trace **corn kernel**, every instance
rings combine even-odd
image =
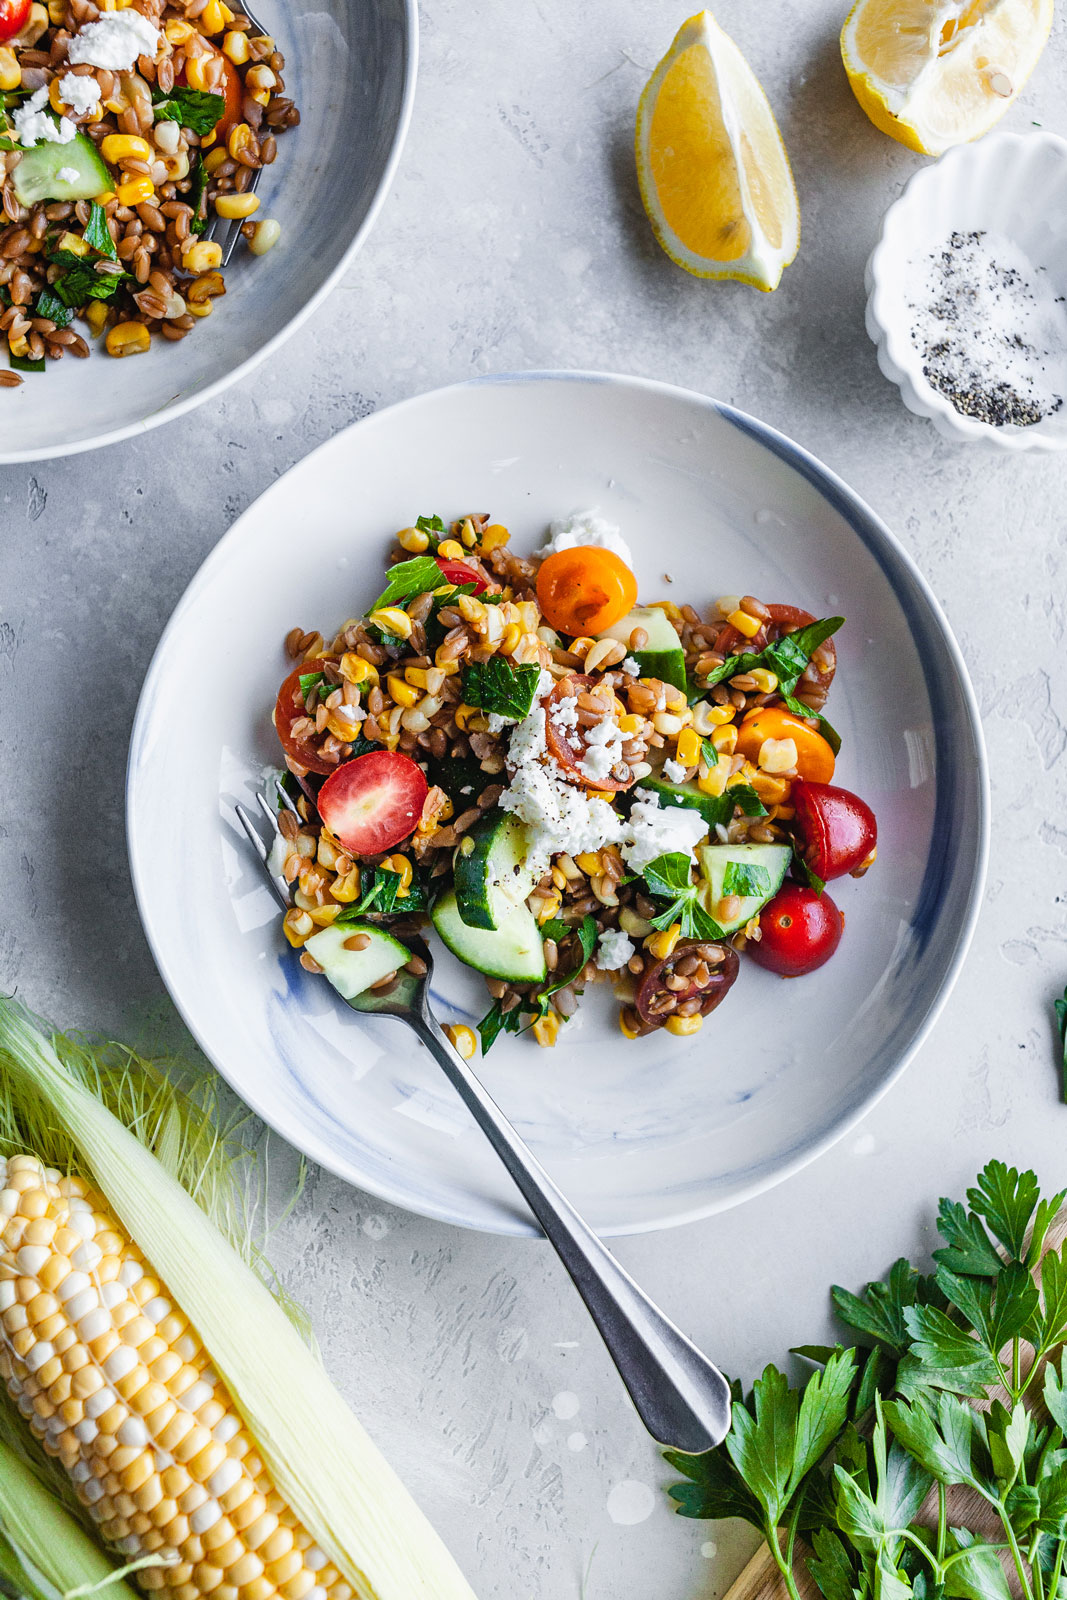
[[[789,772],[796,767],[798,756],[797,746],[793,739],[788,737],[780,739],[769,738],[763,741],[759,751],[758,764],[764,771],[774,774]]]
[[[440,543],[438,552],[443,558],[451,560],[462,560],[467,553],[461,543],[454,539],[449,538]]]
[[[633,1040],[639,1037],[636,1015],[628,1008],[622,1008],[619,1013],[619,1029],[627,1039]]]
[[[736,726],[732,724],[726,724],[713,729],[710,736],[710,741],[715,750],[721,754],[732,755],[736,749],[738,734]]]
[[[655,712],[652,720],[654,729],[659,733],[665,736],[676,735],[682,731],[683,723],[679,716],[665,711]]]
[[[687,1016],[669,1016],[665,1024],[666,1030],[676,1036],[687,1036],[692,1035],[700,1031],[704,1022],[704,1017],[699,1013]]]
[[[167,21],[164,27],[164,33],[167,40],[171,45],[176,46],[186,43],[193,35],[195,30],[189,22],[176,18]]]
[[[537,913],[537,921],[540,926],[555,917],[561,908],[562,896],[558,889],[553,888],[540,897],[541,901],[540,909]]]
[[[379,609],[371,613],[369,620],[372,625],[389,634],[406,640],[411,637],[413,625],[410,617],[399,607],[392,606]]]
[[[650,954],[658,960],[667,959],[672,953],[681,933],[681,923],[673,923],[666,929],[658,931],[648,938],[647,945]]]
[[[81,236],[68,231],[62,234],[58,243],[58,250],[68,251],[83,258],[89,254],[89,246]]]
[[[259,207],[260,203],[259,197],[254,194],[253,193],[218,194],[213,204],[218,215],[228,220],[249,218]]]
[[[199,20],[201,31],[209,36],[215,35],[223,31],[227,22],[232,20],[232,15],[220,0],[208,0],[207,4],[199,14]]]
[[[515,650],[523,636],[523,631],[521,625],[513,622],[508,624],[504,629],[500,639],[499,648],[500,653],[504,655],[511,655]]]
[[[151,338],[148,328],[139,322],[123,322],[112,328],[107,334],[105,343],[108,354],[116,358],[121,358],[146,352],[150,348]]]
[[[295,909],[290,909],[285,915],[283,922],[283,930],[288,941],[294,948],[299,948],[314,931],[314,924],[310,916],[305,912]]]
[[[281,232],[280,224],[276,220],[269,218],[263,218],[256,224],[249,245],[250,251],[257,256],[265,255],[276,245],[280,238]]]
[[[751,638],[758,633],[763,625],[761,620],[737,608],[731,612],[726,619],[730,625],[747,638]]]
[[[751,780],[752,788],[759,798],[767,807],[776,806],[787,798],[790,791],[790,783],[786,780],[768,775],[764,773],[757,773]]]
[[[225,34],[222,46],[223,52],[231,62],[238,66],[247,62],[249,58],[249,48],[246,34],[237,30],[233,30]]]
[[[385,858],[381,864],[383,868],[397,874],[401,880],[398,889],[398,898],[406,896],[410,888],[413,877],[413,870],[411,862],[406,855],[398,853]]]
[[[345,680],[355,685],[367,683],[376,684],[379,678],[377,668],[354,652],[345,652],[339,661],[339,671]]]
[[[151,178],[147,175],[138,175],[125,182],[119,183],[116,187],[116,196],[121,206],[134,207],[154,199],[155,191]]]
[[[400,531],[397,535],[397,540],[403,550],[412,554],[421,554],[427,550],[429,543],[429,536],[419,528],[409,527]]]
[[[210,151],[203,161],[204,171],[211,176],[227,158],[226,148],[222,146]]]
[[[474,1033],[470,1027],[460,1024],[449,1024],[445,1026],[444,1031],[462,1059],[469,1060],[473,1058],[477,1049],[477,1041]]]
[[[348,872],[337,877],[331,888],[331,893],[335,900],[345,903],[350,903],[358,897],[360,890],[360,876],[358,867],[353,866]]]
[[[574,858],[576,866],[587,875],[596,875],[602,871],[599,853],[586,851],[579,854]]]
[[[94,300],[89,303],[85,315],[91,333],[95,338],[102,332],[108,320],[109,310],[105,302]]]
[[[776,674],[764,668],[754,668],[749,675],[755,680],[758,690],[762,693],[772,693],[777,689],[779,680]]]
[[[126,157],[147,162],[153,159],[153,150],[146,140],[136,135],[112,134],[106,136],[101,142],[100,151],[105,161],[115,165]]]
[[[218,268],[222,262],[222,250],[220,245],[213,241],[197,240],[183,249],[181,263],[184,270],[195,276]]]
[[[684,728],[678,735],[676,750],[676,758],[679,763],[687,768],[697,766],[701,753],[701,738],[693,728]]]
[[[247,123],[239,122],[230,131],[226,142],[230,157],[239,161],[242,155],[250,152],[254,145],[254,136],[251,129]]]
[[[13,50],[6,47],[0,50],[0,91],[9,92],[18,89],[21,83],[21,68]]]
[[[510,535],[507,528],[499,524],[491,524],[483,530],[479,543],[481,550],[487,552],[505,545],[509,541]]]
[[[538,1045],[542,1047],[552,1047],[556,1044],[560,1028],[560,1018],[554,1011],[549,1011],[546,1015],[537,1019],[534,1023],[531,1031]]]
[[[407,707],[414,707],[420,697],[417,688],[405,682],[403,678],[395,675],[389,675],[387,679],[388,691],[395,704]]]

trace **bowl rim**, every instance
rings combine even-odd
[[[1000,129],[973,142],[954,146],[937,160],[916,170],[883,215],[878,237],[867,263],[867,322],[869,335],[878,349],[883,373],[899,386],[908,409],[931,420],[944,437],[993,445],[1013,452],[1053,452],[1067,447],[1067,433],[1056,436],[1038,432],[1036,427],[1009,431],[961,414],[923,378],[918,353],[899,321],[889,313],[885,280],[895,258],[888,235],[898,216],[943,167],[982,166],[997,149],[1010,148],[1033,155],[1039,148],[1052,149],[1067,163],[1067,139],[1047,129],[1026,133]]]
[[[407,397],[346,426],[293,466],[308,463],[357,428],[369,428],[469,388],[564,382],[616,385],[699,405],[715,412],[741,431],[751,435],[798,472],[844,517],[853,531],[876,557],[885,550],[899,562],[924,602],[951,660],[976,758],[977,833],[971,881],[946,970],[908,1046],[872,1092],[846,1108],[824,1134],[774,1170],[758,1174],[729,1193],[648,1222],[598,1228],[601,1237],[625,1237],[688,1224],[733,1208],[784,1182],[825,1153],[863,1119],[895,1084],[927,1039],[958,978],[972,940],[982,902],[990,849],[990,783],[983,727],[966,663],[943,609],[910,553],[864,500],[816,456],[778,430],[731,405],[685,387],[644,377],[580,369],[538,369],[478,376]],[[193,1018],[173,991],[156,931],[138,849],[136,781],[139,753],[149,730],[155,682],[171,639],[186,611],[229,558],[232,547],[264,497],[282,481],[277,478],[236,519],[193,576],[165,626],[145,674],[131,730],[125,785],[127,857],[139,916],[152,956],[171,1000],[206,1059],[229,1082]],[[504,1236],[541,1237],[539,1228],[522,1214],[499,1213],[491,1224],[428,1200],[415,1213],[437,1221]],[[299,1147],[307,1157],[352,1186],[409,1212],[414,1210],[407,1194],[387,1181],[355,1179],[340,1166],[324,1142],[302,1133]],[[257,1095],[244,1086],[234,1091],[264,1122],[273,1127]]]
[[[245,377],[279,350],[330,295],[358,253],[375,222],[394,182],[413,113],[419,63],[419,24],[417,0],[401,0],[405,26],[402,87],[399,113],[378,187],[363,220],[332,271],[284,327],[257,350],[206,387],[196,389],[136,421],[74,443],[7,451],[0,446],[0,466],[35,462],[78,455],[141,436],[188,413],[218,396]]]

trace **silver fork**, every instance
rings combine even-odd
[[[449,1042],[429,1008],[428,996],[432,965],[432,952],[420,937],[407,938],[406,947],[426,964],[419,976],[403,969],[388,992],[368,991],[345,1003],[358,1012],[393,1017],[407,1024],[429,1050],[499,1156],[567,1270],[586,1305],[644,1425],[658,1443],[686,1453],[704,1452],[721,1443],[729,1430],[731,1411],[730,1387],[720,1370],[687,1339],[631,1278],[560,1191],[469,1066]],[[247,810],[238,804],[236,814],[261,863],[277,901],[286,910],[291,904],[288,883],[269,871],[269,853]],[[278,819],[265,797],[260,793],[256,800],[275,833]],[[295,811],[290,798],[280,789],[281,800]]]

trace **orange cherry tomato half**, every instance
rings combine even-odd
[[[827,784],[833,776],[835,764],[834,752],[825,738],[800,718],[781,707],[771,705],[753,710],[744,717],[738,731],[737,750],[755,765],[764,740],[792,738],[797,748],[797,773],[801,779]]]
[[[284,681],[278,693],[274,714],[274,725],[285,753],[293,762],[311,772],[321,775],[329,775],[336,770],[336,762],[331,764],[320,757],[315,746],[309,741],[294,736],[291,731],[294,723],[307,715],[304,696],[300,687],[300,678],[321,669],[315,661],[306,661],[299,664]]]
[[[542,563],[537,576],[536,589],[539,606],[548,624],[562,634],[574,637],[602,632],[623,618],[633,607],[637,598],[637,582],[632,570],[613,552],[599,546],[580,546],[550,554]]]

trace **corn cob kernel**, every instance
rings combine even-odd
[[[201,1344],[103,1200],[78,1177],[62,1177],[29,1155],[0,1160],[0,1376],[33,1434],[68,1473],[75,1493],[116,1555],[129,1560],[156,1552],[166,1564],[137,1573],[140,1588],[173,1600],[200,1600],[208,1591],[242,1600],[352,1600],[352,1591],[276,1492],[251,1438]]]

